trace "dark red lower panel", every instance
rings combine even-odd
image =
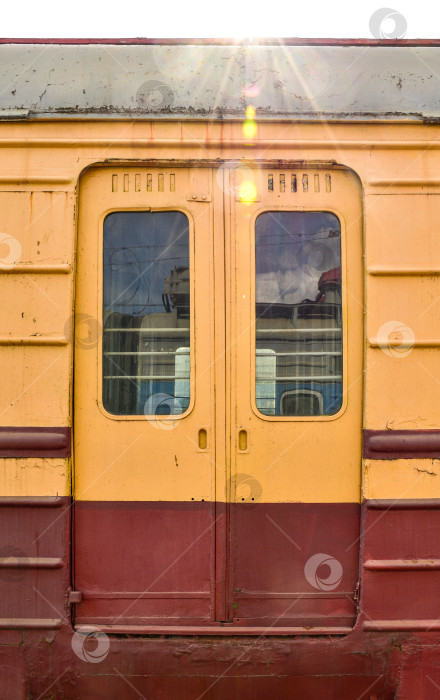
[[[388,629],[394,624],[395,629],[414,629],[420,620],[427,621],[421,626],[428,630],[435,627],[440,618],[440,502],[436,506],[432,501],[426,502],[383,501],[365,504],[362,524],[364,569],[362,579],[361,611],[365,622],[370,626],[377,626]]]
[[[126,502],[99,503],[95,502],[76,502],[75,507],[75,588],[82,592],[83,602],[76,607],[76,621],[83,623],[137,624],[141,622],[153,624],[191,624],[210,621],[212,614],[212,587],[214,567],[213,536],[214,508],[212,503]]]
[[[99,637],[79,635],[71,624],[68,610],[70,505],[67,499],[3,499],[0,503],[0,579],[2,612],[0,632],[0,698],[44,700],[122,699],[140,697],[157,700],[239,700],[300,698],[306,700],[440,700],[440,644],[438,584],[440,565],[440,502],[375,502],[364,506],[360,600],[357,622],[352,632],[336,635],[324,632],[317,636],[298,635],[278,636],[228,636],[225,625],[218,635],[164,635],[100,633]],[[241,626],[240,608],[257,606],[260,599],[274,605],[295,602],[286,588],[296,575],[294,567],[287,571],[281,557],[294,550],[298,559],[308,547],[307,555],[315,556],[316,546],[344,563],[341,580],[333,591],[319,591],[305,577],[313,596],[307,598],[304,585],[298,604],[315,605],[314,592],[338,595],[351,561],[343,555],[354,548],[345,540],[340,550],[331,546],[344,536],[344,528],[337,530],[344,515],[321,506],[322,512],[301,511],[300,504],[280,517],[269,510],[244,510],[231,514],[233,524],[241,523],[242,538],[236,536],[233,572],[242,590],[237,596],[236,620],[229,629]],[[77,542],[77,554],[84,557],[84,571],[97,576],[104,569],[104,581],[123,583],[138,570],[130,566],[136,551],[126,556],[122,543],[142,534],[137,524],[146,518],[126,513],[114,522],[121,528],[121,537],[112,537],[111,518],[98,519],[106,506],[93,507],[91,547],[87,541],[87,528],[84,520],[82,551]],[[196,573],[185,571],[187,589],[172,589],[182,595],[176,602],[187,601],[195,581],[202,582],[195,605],[204,604],[209,586],[203,583],[203,571],[211,572],[208,551],[202,543]],[[157,569],[159,560],[152,558],[151,532],[174,533],[167,526],[169,515],[160,505],[155,512],[157,524],[141,542]],[[175,518],[176,525],[211,522],[210,505],[201,504]],[[90,598],[74,607],[90,604],[121,604],[114,591],[106,589],[109,597],[92,597],[101,592],[91,584]],[[188,529],[177,534],[180,550],[176,565],[183,561],[188,545],[196,547],[204,536],[188,541]],[[293,548],[278,550],[264,520]],[[271,569],[278,586],[267,599],[257,588],[271,582]],[[329,579],[331,566],[322,562],[315,584]],[[254,551],[246,551],[246,537],[253,532]],[[173,582],[171,565],[163,575],[168,585]],[[252,569],[253,556],[268,564]],[[157,585],[150,592],[164,594]],[[212,624],[205,621],[205,628],[213,629]],[[126,598],[124,606],[135,599]]]
[[[76,606],[75,622],[120,625],[197,625],[215,623],[214,590],[215,563],[214,540],[214,503],[159,502],[113,503],[79,502],[75,506],[75,588],[82,592],[83,602]],[[230,508],[230,539],[229,616],[223,621],[246,626],[306,626],[351,627],[355,620],[354,592],[358,578],[359,504],[254,504],[233,504]]]
[[[71,504],[69,498],[37,498],[3,500],[0,506],[0,629],[7,626],[8,619],[21,620],[22,628],[37,624],[47,624],[55,628],[68,621],[67,596],[70,580],[70,526]]]
[[[234,504],[231,509],[231,536],[230,545],[231,577],[231,615],[237,623],[248,624],[290,626],[306,625],[351,626],[355,620],[354,594],[359,574],[359,504],[341,503],[331,504],[278,503],[260,504]]]

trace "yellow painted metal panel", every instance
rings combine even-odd
[[[440,427],[440,411],[438,403],[440,325],[439,319],[440,277],[434,273],[439,266],[440,256],[440,242],[437,232],[437,224],[440,214],[440,197],[436,194],[422,194],[427,189],[423,185],[429,178],[429,170],[424,172],[418,188],[419,194],[403,194],[400,182],[388,184],[389,194],[369,195],[366,199],[366,235],[367,265],[386,269],[381,275],[367,275],[368,312],[367,317],[367,336],[374,348],[367,352],[366,412],[366,427],[374,429],[431,429]],[[390,194],[398,189],[400,194]],[[414,183],[408,185],[414,190]]]
[[[195,343],[192,350],[195,403],[186,415],[170,420],[169,433],[147,416],[114,417],[106,413],[101,406],[101,336],[87,345],[76,343],[75,436],[75,470],[76,498],[90,500],[213,500],[214,464],[217,500],[236,499],[234,487],[237,473],[249,473],[261,483],[264,501],[359,501],[360,480],[362,361],[362,339],[361,208],[360,192],[356,177],[344,171],[332,171],[332,187],[325,188],[324,171],[297,172],[302,193],[291,194],[291,171],[281,204],[278,191],[264,195],[263,186],[268,171],[246,167],[244,172],[252,172],[260,179],[258,201],[250,206],[237,201],[239,189],[230,168],[222,167],[213,174],[210,169],[175,168],[175,192],[167,192],[158,185],[168,181],[169,170],[146,168],[152,172],[152,189],[135,189],[136,169],[119,168],[94,170],[83,178],[81,193],[77,290],[77,318],[101,319],[101,273],[102,227],[105,214],[111,210],[181,209],[189,214],[194,245],[191,253],[194,299]],[[255,213],[275,207],[288,210],[335,211],[342,222],[345,285],[344,316],[350,335],[345,338],[345,399],[340,415],[309,420],[281,417],[274,423],[252,411],[253,346],[251,317],[254,307],[251,267]],[[237,458],[236,435],[244,428],[249,434],[249,445]],[[199,428],[207,429],[208,449],[197,449]],[[347,296],[356,302],[347,310]]]
[[[62,191],[56,192],[27,191],[23,192],[4,192],[0,193],[0,233],[9,235],[18,242],[19,247],[16,261],[20,263],[47,264],[54,264],[66,262],[72,263],[73,258],[74,236],[74,194]],[[0,250],[1,258],[8,251]]]
[[[80,172],[89,165],[111,158],[142,162],[146,157],[153,159],[275,159],[281,154],[285,160],[326,161],[335,160],[357,171],[366,189],[366,250],[368,267],[376,266],[393,271],[394,287],[386,275],[368,279],[368,311],[369,335],[374,338],[386,318],[406,312],[395,320],[414,326],[415,345],[406,361],[386,355],[379,349],[370,349],[366,385],[366,428],[431,428],[440,426],[437,408],[438,349],[418,349],[421,343],[437,342],[436,281],[428,277],[423,281],[416,270],[440,268],[439,241],[436,231],[439,216],[438,153],[438,126],[406,124],[316,124],[261,123],[253,145],[247,143],[240,124],[205,124],[194,122],[184,131],[180,122],[129,122],[107,123],[96,121],[92,123],[6,123],[1,125],[2,160],[0,167],[0,231],[18,239],[22,248],[22,262],[37,265],[73,264],[75,183]],[[68,347],[39,345],[34,347],[2,346],[3,425],[66,425],[69,420],[69,380],[71,369]],[[69,274],[55,282],[51,277],[31,276],[48,294],[55,292],[65,315],[47,300],[38,305],[39,289],[31,300],[32,281],[11,282],[8,271],[2,277],[3,294],[9,297],[17,287],[26,306],[38,306],[38,332],[43,343],[47,335],[60,342],[64,334],[63,314],[68,321],[72,302]],[[33,328],[7,303],[6,324],[1,341],[12,329],[19,340]],[[229,459],[219,445],[218,460],[223,465],[217,475],[217,497],[222,499],[228,479],[224,465]],[[221,324],[216,327],[214,341],[217,377],[226,372],[229,359],[220,360],[218,353],[222,343]],[[213,269],[218,283],[222,262],[215,232]],[[217,200],[212,213],[219,231],[223,211]],[[416,269],[412,280],[398,278],[397,269]],[[180,487],[173,486],[166,498],[173,498]],[[219,317],[220,296],[216,297],[215,315]],[[321,196],[325,190],[315,193],[313,185],[308,194]],[[269,496],[272,486],[265,487],[264,497]],[[51,365],[58,352],[64,354]],[[226,374],[225,387],[231,376]]]
[[[259,482],[263,502],[301,501],[306,502],[359,502],[361,470],[363,357],[361,340],[363,334],[362,229],[361,193],[357,177],[351,172],[331,171],[332,192],[314,186],[316,174],[324,185],[325,171],[316,171],[306,168],[297,172],[297,192],[278,184],[278,179],[289,170],[285,168],[274,172],[274,190],[268,191],[268,175],[275,171],[266,169],[239,172],[236,189],[240,190],[240,181],[251,180],[255,188],[255,202],[241,202],[235,197],[234,212],[229,233],[231,239],[230,288],[235,311],[229,348],[232,362],[231,441],[233,458],[231,468],[232,480],[240,481],[239,475],[250,475]],[[255,351],[254,229],[256,216],[264,211],[326,211],[335,213],[341,222],[344,338],[343,407],[336,416],[295,417],[262,415],[255,406]],[[242,452],[236,444],[240,430],[246,430],[248,437],[248,449]],[[231,494],[233,500],[242,500],[238,494]]]
[[[42,335],[50,337],[68,335],[70,330],[70,310],[72,302],[72,275],[46,273],[42,274],[22,273],[14,274],[10,273],[0,274],[0,295],[2,302],[0,309],[0,326],[3,338],[38,338]]]
[[[366,427],[370,429],[427,429],[440,428],[439,382],[440,374],[440,359],[439,350],[434,348],[414,348],[395,352],[393,345],[388,345],[384,339],[383,347],[369,350],[367,356],[368,378],[367,376],[365,401],[366,407]]]
[[[69,496],[71,484],[69,460],[58,459],[28,458],[13,459],[9,458],[2,458],[0,474],[0,495],[9,497],[40,496]]]
[[[440,261],[440,238],[438,234],[438,222],[440,218],[440,196],[436,194],[391,194],[386,195],[367,195],[365,208],[366,228],[366,250],[368,266],[378,264],[390,266],[429,267]],[[423,179],[418,190],[422,191]]]
[[[96,169],[86,174],[81,183],[77,287],[77,317],[86,314],[88,318],[97,320],[97,328],[102,322],[102,231],[104,215],[110,211],[141,211],[148,207],[158,211],[180,210],[188,216],[190,233],[191,311],[192,338],[191,343],[191,404],[184,417],[176,416],[155,418],[142,415],[118,418],[107,413],[102,406],[101,391],[101,370],[102,338],[100,333],[89,345],[80,341],[80,329],[77,323],[75,409],[75,497],[84,500],[213,500],[215,455],[213,374],[214,358],[213,283],[213,235],[212,174],[210,169],[148,168],[144,166],[141,170],[129,168]],[[141,192],[130,186],[139,171],[146,183]],[[164,175],[163,183],[168,183],[170,173],[175,175],[173,192],[167,187],[159,189],[159,175]],[[198,445],[200,428],[207,430],[207,449],[201,450]],[[152,191],[146,189],[147,173],[152,173]],[[126,192],[120,185],[127,174],[129,183]],[[118,175],[118,186],[115,191],[113,175]]]
[[[367,328],[368,338],[377,339],[385,325],[394,322],[398,328],[399,323],[408,328],[408,340],[414,341],[425,340],[440,341],[440,276],[436,275],[409,276],[397,275],[385,275],[368,280],[368,319]]]
[[[0,367],[0,384],[2,388],[0,407],[0,426],[26,426],[57,427],[68,426],[70,422],[69,400],[70,394],[71,356],[69,346],[45,345],[34,346],[6,346],[1,348],[2,361]]]
[[[434,459],[410,459],[406,460],[400,459],[398,460],[365,460],[364,470],[363,495],[364,499],[425,499],[440,498],[440,460]]]

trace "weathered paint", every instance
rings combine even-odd
[[[137,634],[122,625],[118,636],[105,626],[110,642],[108,655],[98,663],[91,663],[77,657],[72,648],[73,628],[66,608],[69,574],[69,499],[49,504],[35,498],[33,504],[2,507],[0,511],[1,530],[11,541],[11,552],[1,554],[12,559],[9,569],[2,568],[0,579],[2,613],[14,618],[6,630],[0,619],[0,659],[7,671],[0,676],[0,690],[20,699],[48,693],[50,689],[66,699],[86,697],[124,697],[130,683],[147,697],[192,699],[201,696],[218,700],[227,694],[238,699],[297,692],[307,699],[321,698],[351,700],[361,693],[378,700],[432,698],[431,685],[439,681],[436,647],[439,643],[438,614],[438,570],[428,571],[401,565],[425,560],[438,551],[440,501],[415,504],[382,501],[364,504],[364,549],[357,623],[353,631],[342,636],[325,634],[313,638],[313,632],[287,636],[260,633],[257,637],[231,637],[229,630],[222,629],[214,636],[204,637],[200,628],[196,637],[148,635],[146,630]],[[99,568],[99,524],[96,520],[89,546],[91,567]],[[61,567],[44,570],[35,568],[35,559],[55,556],[64,563]],[[28,567],[16,568],[20,551],[34,556]],[[124,577],[123,562],[119,560],[109,575]],[[386,570],[371,562],[398,562]],[[96,645],[91,640],[84,648],[92,653]],[[83,602],[73,606],[81,610]],[[93,542],[98,545],[93,556]]]
[[[229,45],[209,44],[110,44],[104,48],[90,43],[0,44],[1,75],[0,117],[4,119],[67,118],[120,117],[143,118],[161,115],[174,118],[211,119],[239,118],[248,103],[254,106],[260,119],[291,118],[302,120],[325,119],[338,120],[404,119],[434,121],[440,117],[440,101],[437,88],[437,76],[440,71],[440,52],[437,46],[409,45],[339,45],[334,44],[300,45],[235,44],[232,40]]]
[[[95,291],[102,288],[102,232],[104,215],[111,210],[140,209],[143,204],[156,210],[177,209],[188,215],[190,231],[190,269],[192,282],[191,403],[186,415],[161,421],[144,415],[117,417],[108,414],[102,404],[102,333],[91,330],[90,340],[82,342],[83,325],[78,324],[75,354],[75,497],[80,500],[173,501],[239,501],[333,503],[360,502],[362,401],[362,346],[356,341],[362,334],[362,272],[361,195],[356,175],[341,169],[297,169],[256,166],[216,168],[170,168],[101,168],[88,170],[80,183],[76,310],[79,318],[101,318],[101,298]],[[262,417],[255,405],[254,299],[253,262],[255,220],[261,211],[298,210],[332,211],[340,219],[343,251],[344,359],[344,402],[337,416],[299,417]],[[280,192],[279,179],[282,173],[321,182],[319,191]],[[258,191],[258,200],[243,204],[233,195],[247,178],[252,179]],[[161,174],[168,184],[170,175],[175,175],[175,191],[159,191],[156,185]],[[198,449],[197,434],[202,426],[208,433],[207,450]],[[241,451],[237,442],[240,430],[246,430],[249,444]],[[254,484],[254,493],[242,495],[244,475]],[[268,175],[275,173],[278,187],[268,192]],[[151,193],[145,189],[149,174],[155,184]],[[324,183],[331,172],[332,191],[327,192]],[[192,201],[196,193],[205,193],[206,201]],[[140,192],[135,189],[136,175],[143,184]],[[227,187],[219,185],[225,176]]]
[[[70,457],[71,451],[71,433],[70,428],[54,428],[8,427],[0,427],[0,457],[52,457],[65,458]]]
[[[364,372],[356,377],[365,390],[364,429],[385,432],[438,430],[440,426],[436,384],[440,330],[436,303],[440,273],[438,150],[440,146],[438,126],[415,123],[424,119],[437,120],[438,106],[420,57],[436,68],[438,47],[365,47],[369,68],[361,60],[345,94],[342,79],[330,88],[338,102],[330,105],[328,85],[319,94],[320,77],[333,76],[342,59],[363,49],[345,46],[290,48],[280,61],[280,74],[288,77],[282,85],[270,84],[258,95],[243,94],[262,60],[275,61],[276,47],[207,47],[208,55],[215,48],[213,94],[186,94],[197,82],[199,67],[185,83],[177,73],[166,75],[166,62],[151,70],[151,46],[116,46],[103,59],[102,88],[92,84],[100,70],[93,60],[100,47],[39,46],[28,49],[47,76],[13,86],[3,104],[3,118],[20,116],[31,119],[0,124],[0,230],[18,241],[22,250],[16,265],[0,269],[2,292],[2,398],[0,421],[3,428],[64,428],[72,424],[71,389],[73,346],[73,274],[78,248],[76,236],[77,189],[82,171],[96,164],[121,169],[180,166],[198,174],[228,162],[305,172],[354,172],[359,181],[355,205],[363,210],[367,318]],[[0,577],[2,616],[0,621],[1,695],[19,698],[54,693],[66,698],[124,697],[132,685],[149,698],[283,697],[296,694],[305,700],[368,697],[378,700],[430,698],[439,684],[438,519],[440,496],[437,461],[422,451],[408,459],[364,459],[363,495],[375,499],[366,505],[361,532],[360,602],[353,631],[344,633],[346,618],[338,621],[339,632],[321,622],[307,637],[305,626],[266,636],[250,606],[239,637],[231,637],[224,625],[220,634],[204,638],[199,626],[186,637],[175,633],[163,639],[159,627],[121,638],[109,629],[110,653],[100,664],[87,663],[72,652],[73,628],[68,607],[69,587],[74,583],[70,545],[70,461],[55,457],[2,458],[0,511],[1,529]],[[268,479],[258,504],[233,505],[232,521],[244,518],[228,560],[223,530],[216,542],[220,552],[215,571],[216,594],[221,592],[230,562],[243,581],[250,576],[264,582],[286,557],[286,549],[277,549],[275,536],[285,537],[266,516],[277,522],[277,510],[308,508],[283,495],[282,483],[293,490],[287,474],[275,489]],[[77,543],[80,557],[90,545],[90,576],[102,574],[103,553],[113,553],[98,515],[93,533],[79,521],[84,548]],[[181,509],[185,487],[204,498],[207,470],[173,491],[173,481],[156,485],[164,508]],[[142,563],[140,576],[149,574],[156,558],[166,554],[146,538],[141,524],[137,542],[128,541]],[[390,319],[411,328],[415,337],[399,352],[379,331]],[[147,120],[153,113],[140,86],[157,75],[166,89],[154,86],[153,94],[171,102],[162,109],[163,120]],[[321,503],[338,499],[345,461],[328,482],[311,479],[311,488],[322,489]],[[128,58],[133,50],[147,57],[127,81],[113,62],[115,55]],[[108,473],[106,488],[96,488],[96,508],[114,509],[118,494]],[[224,95],[219,88],[220,65],[215,56],[234,57],[231,90]],[[257,129],[252,140],[243,133],[242,122],[250,100],[257,108]],[[301,89],[286,60],[294,56],[309,74],[308,89]],[[67,74],[54,62],[60,51],[71,56],[88,56]],[[346,553],[351,582],[355,584],[357,537]],[[306,61],[311,54],[328,63],[329,69],[315,76]],[[251,548],[256,544],[273,566],[257,569]],[[123,550],[107,569],[109,582],[118,574],[126,554]],[[224,483],[218,484],[217,514],[227,515]],[[218,283],[224,268],[221,245],[213,250]],[[78,591],[70,599],[78,613],[91,603]],[[415,119],[414,123],[354,124],[374,119]],[[319,544],[330,545],[336,525],[325,532],[321,522]],[[341,498],[343,507],[359,508],[352,497],[353,483]],[[176,60],[174,48],[163,44],[154,55],[169,55]],[[218,351],[220,343],[200,328],[201,336]],[[344,106],[349,98],[352,123],[332,123],[347,118]],[[217,619],[224,619],[226,595],[216,608]],[[25,49],[3,45],[5,58]],[[58,85],[49,85],[48,73],[53,66]],[[219,363],[214,381],[230,370]],[[190,507],[211,510],[211,499]],[[30,121],[37,116],[56,117],[49,123]],[[258,636],[246,637],[250,619]],[[17,79],[17,64],[12,61],[10,80]],[[143,491],[140,512],[147,507],[148,495]],[[225,225],[215,208],[214,225]],[[307,475],[300,475],[307,501]],[[197,560],[206,570],[208,552]],[[111,122],[127,108],[125,121]],[[110,88],[118,99],[115,106],[108,97]],[[184,527],[171,537],[185,539]],[[56,121],[65,114],[78,121]],[[296,123],[276,121],[283,114]],[[136,500],[135,480],[129,498]],[[301,534],[313,536],[311,525]],[[105,444],[105,433],[94,437]],[[300,88],[297,99],[288,92]],[[194,425],[195,443],[200,424]],[[142,459],[152,459],[147,449]]]
[[[75,609],[76,624],[114,625],[128,631],[132,625],[163,628],[218,625],[221,621],[216,616],[215,562],[213,549],[215,530],[219,517],[213,503],[157,502],[97,502],[78,501],[75,506],[75,562],[74,587],[82,592],[83,600]],[[231,535],[226,617],[229,633],[234,634],[234,626],[263,629],[276,628],[350,628],[355,622],[354,594],[358,578],[359,504],[351,504],[274,504],[232,504],[229,515]],[[328,565],[320,563],[306,565],[310,558],[323,552],[328,553],[325,558],[339,563],[327,590]]]

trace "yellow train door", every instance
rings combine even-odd
[[[143,166],[93,168],[81,180],[77,269],[74,412],[75,416],[75,587],[82,595],[75,611],[76,622],[100,624],[114,629],[217,626],[286,629],[313,627],[345,631],[353,622],[358,556],[362,365],[361,203],[356,179],[344,170],[303,170],[250,167],[163,168]]]
[[[182,168],[143,168],[93,168],[81,180],[77,273],[74,413],[75,417],[75,587],[81,592],[82,602],[76,606],[76,621],[116,625],[139,624],[191,624],[213,620],[215,501],[213,497],[214,473],[214,404],[213,231],[215,215],[212,196],[212,171]]]
[[[345,628],[355,621],[354,593],[357,581],[362,428],[362,340],[363,336],[361,202],[358,180],[354,174],[343,170],[238,167],[234,172],[234,196],[229,197],[226,234],[227,268],[230,272],[227,306],[233,309],[229,319],[227,345],[230,349],[229,418],[231,428],[230,525],[228,616],[238,624],[294,627],[313,626]]]

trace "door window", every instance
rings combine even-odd
[[[189,219],[180,211],[159,212],[115,212],[108,215],[104,220],[103,273],[103,404],[107,412],[118,415],[136,415],[181,414],[188,408],[190,397],[190,292],[189,265]]]
[[[338,412],[342,405],[343,369],[341,275],[341,233],[339,220],[334,214],[325,212],[269,211],[257,216],[255,228],[256,296],[256,405],[261,414],[275,416],[309,416],[332,415]]]

